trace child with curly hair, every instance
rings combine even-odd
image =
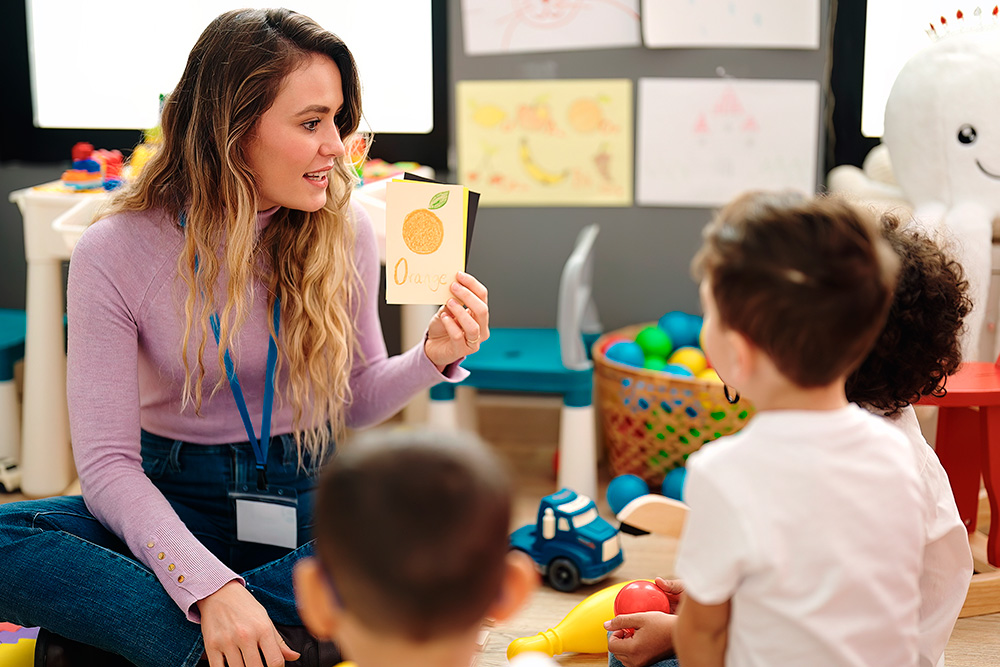
[[[972,306],[961,266],[928,237],[912,227],[903,227],[894,217],[887,216],[882,219],[882,234],[900,259],[900,273],[893,301],[884,327],[873,349],[846,382],[846,398],[891,421],[908,437],[917,458],[927,515],[923,565],[920,582],[919,637],[920,667],[943,665],[945,648],[968,591],[973,566],[967,530],[960,517],[945,470],[923,436],[912,404],[927,395],[942,396],[946,377],[955,372],[961,361],[961,336],[964,320]]]

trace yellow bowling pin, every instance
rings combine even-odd
[[[587,653],[607,653],[607,632],[602,624],[614,617],[614,602],[619,590],[632,581],[625,581],[605,588],[591,595],[579,603],[555,627],[533,636],[516,639],[508,646],[507,653],[508,660],[522,653],[531,651],[538,652],[551,656],[566,652]]]

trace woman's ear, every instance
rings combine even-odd
[[[500,621],[507,619],[520,609],[539,585],[539,577],[533,562],[529,556],[522,551],[512,550],[506,556],[504,577],[498,598],[488,611],[488,617]]]
[[[313,636],[319,639],[334,639],[340,626],[342,611],[321,571],[319,562],[313,557],[303,559],[296,564],[293,575],[297,608],[305,626]]]

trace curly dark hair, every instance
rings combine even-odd
[[[962,267],[931,239],[913,227],[904,227],[895,216],[885,215],[881,222],[882,233],[901,261],[899,279],[885,325],[872,350],[846,381],[847,400],[867,405],[891,415],[922,397],[945,395],[945,378],[956,371],[961,361],[960,337],[964,319],[973,307]]]

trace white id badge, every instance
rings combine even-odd
[[[297,521],[297,501],[295,497],[284,497],[263,493],[231,493],[236,505],[237,539],[242,542],[250,542],[277,546],[292,549],[296,548],[298,532]]]

